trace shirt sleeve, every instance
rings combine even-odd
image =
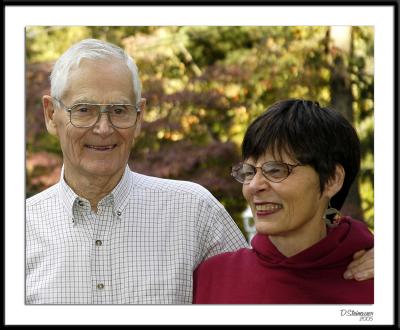
[[[241,248],[249,246],[241,231],[223,206],[212,196],[211,200],[204,201],[200,208],[200,210],[197,221],[196,237],[198,245],[198,249],[196,257],[195,268],[204,260],[212,256],[225,252],[235,251]]]

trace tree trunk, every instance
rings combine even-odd
[[[329,48],[331,59],[331,78],[330,82],[331,100],[332,107],[343,114],[347,120],[353,123],[353,109],[352,105],[353,101],[350,76],[348,65],[349,60],[352,55],[352,27],[334,26],[330,28],[330,43]],[[357,219],[362,220],[364,219],[361,205],[361,200],[359,190],[359,176],[357,176],[351,188],[344,204],[340,212],[345,215],[349,215]]]

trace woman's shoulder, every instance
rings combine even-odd
[[[358,233],[362,233],[369,237],[373,237],[373,231],[369,229],[368,224],[361,220],[355,219],[349,216],[342,216],[342,217],[339,222],[339,226],[347,224],[350,227],[351,231]]]
[[[340,220],[338,226],[332,230],[331,235],[337,238],[341,246],[350,252],[350,250],[354,250],[354,252],[363,249],[368,249],[374,246],[374,237],[373,232],[364,221],[358,220],[352,218],[348,216],[343,216]]]
[[[242,248],[238,250],[233,252],[225,252],[208,258],[199,264],[196,270],[198,272],[208,272],[214,269],[223,270],[227,270],[232,266],[239,267],[241,263],[248,262],[252,258],[248,258],[255,252],[250,248]]]

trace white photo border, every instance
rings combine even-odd
[[[4,10],[5,18],[5,216],[5,325],[28,324],[138,324],[245,324],[286,325],[317,324],[391,325],[394,321],[394,187],[393,167],[394,133],[394,7],[381,5],[351,6],[266,6],[240,6],[6,6]],[[50,305],[32,306],[24,304],[24,293],[25,172],[25,26],[74,26],[90,25],[97,26],[135,25],[139,26],[188,25],[216,25],[225,26],[252,25],[256,26],[267,25],[283,26],[288,25],[367,25],[375,27],[375,147],[375,183],[375,285],[375,305],[278,305],[146,306],[125,305],[119,306],[56,306]],[[343,310],[352,310],[360,312],[373,312],[373,321],[360,321],[358,317],[341,316]]]

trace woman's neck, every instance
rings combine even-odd
[[[291,257],[312,246],[321,240],[327,235],[327,231],[325,223],[322,218],[316,221],[308,223],[296,230],[286,233],[282,235],[269,235],[269,239],[280,252],[287,257]]]

